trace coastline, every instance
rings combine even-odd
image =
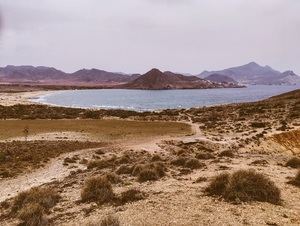
[[[0,105],[6,106],[10,106],[19,104],[24,105],[38,104],[39,105],[44,103],[40,103],[33,100],[38,97],[50,94],[57,91],[31,91],[27,92],[9,93],[0,93]]]

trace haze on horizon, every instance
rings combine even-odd
[[[300,44],[300,1],[296,0],[188,0],[114,0],[108,1],[90,0],[0,0],[0,67],[8,64],[19,65],[36,65],[52,66],[70,73],[81,68],[97,68],[109,71],[132,73],[143,73],[154,67],[164,70],[197,74],[204,70],[215,70],[245,64],[251,61],[264,65],[269,65],[278,70],[282,71],[290,69],[300,75]]]

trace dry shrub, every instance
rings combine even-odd
[[[157,154],[156,154],[152,156],[151,161],[154,162],[159,161],[163,161],[163,160],[161,156]]]
[[[212,153],[206,152],[200,152],[202,153],[197,153],[195,157],[198,159],[206,160],[209,159],[214,159],[215,157]]]
[[[288,166],[294,168],[300,168],[300,158],[296,157],[294,157],[289,160],[288,161],[286,164],[286,166]]]
[[[122,193],[121,194],[120,200],[123,204],[125,203],[132,202],[144,199],[145,196],[144,193],[139,190],[135,189],[130,189]]]
[[[119,226],[121,225],[118,218],[114,215],[108,215],[106,216],[99,221],[91,222],[90,222],[84,225],[87,226]]]
[[[44,216],[44,208],[40,205],[36,203],[32,203],[23,207],[20,211],[17,217],[23,221],[23,224],[21,225],[32,226],[37,226],[46,225],[47,223],[46,219],[42,216]]]
[[[194,183],[199,183],[208,181],[207,180],[207,178],[205,177],[201,177],[201,176],[197,178]]]
[[[114,195],[111,184],[107,178],[102,176],[95,176],[97,177],[92,177],[86,180],[86,181],[82,190],[81,194],[81,198],[83,202],[95,201],[101,204],[112,201],[114,199]]]
[[[154,162],[156,163],[144,164],[139,164],[135,166],[131,174],[138,177],[138,181],[142,182],[154,180],[157,180],[165,175],[165,171],[166,169],[163,163],[161,162]]]
[[[16,216],[23,221],[23,225],[30,226],[42,225],[46,223],[44,216],[43,218],[44,213],[49,211],[49,209],[56,205],[60,198],[59,194],[55,190],[47,188],[33,188],[27,191],[22,192],[17,196],[15,197],[11,211],[14,216]]]
[[[234,151],[230,150],[224,150],[226,151],[222,151],[221,154],[220,152],[218,156],[221,157],[228,157],[233,158],[234,156]]]
[[[241,201],[245,202],[252,201],[268,202],[274,204],[280,204],[281,199],[280,191],[275,184],[264,175],[251,170],[240,170],[230,175],[228,173],[222,174],[216,177],[212,181],[206,189],[206,192],[210,195],[215,195],[222,196],[225,200],[237,202]]]
[[[113,173],[108,173],[103,176],[109,181],[109,182],[113,184],[117,184],[122,182],[122,180],[117,174]]]
[[[289,183],[296,186],[300,188],[300,170],[299,170],[295,177],[295,178],[288,182]]]
[[[97,168],[98,169],[102,169],[106,168],[111,167],[114,165],[113,161],[110,159],[106,160],[97,160],[89,162],[88,166],[86,167],[89,169]]]
[[[101,226],[120,226],[120,224],[119,220],[116,216],[112,215],[107,215],[109,216],[104,217],[101,222],[100,225]]]
[[[185,164],[185,167],[192,169],[198,169],[205,166],[205,164],[200,162],[200,161],[194,158],[191,158],[187,160]]]
[[[223,194],[226,189],[227,186],[229,182],[230,175],[227,173],[223,173],[217,176],[213,179],[205,190],[208,194],[212,196],[215,195],[219,196]]]
[[[117,174],[131,174],[133,170],[134,169],[130,166],[124,164],[120,166],[116,171]]]
[[[187,160],[187,158],[185,157],[180,157],[182,156],[178,157],[170,162],[172,163],[170,164],[177,166],[183,166],[184,167]]]
[[[205,164],[200,162],[199,160],[194,158],[179,157],[177,158],[172,161],[171,162],[172,165],[186,167],[184,168],[197,169],[205,166]]]
[[[13,203],[12,210],[14,212],[16,212],[20,210],[24,207],[29,204],[39,204],[43,209],[48,210],[54,206],[56,205],[60,198],[60,196],[55,190],[48,188],[33,188],[27,191],[23,192],[22,192],[17,196],[15,198]]]
[[[151,181],[158,180],[159,179],[158,175],[154,169],[150,168],[146,168],[141,170],[138,176],[138,181],[140,182]]]

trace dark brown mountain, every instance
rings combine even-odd
[[[164,73],[157,69],[153,69],[146,73],[147,74],[142,75],[133,81],[123,85],[118,88],[133,89],[148,89],[152,90],[169,89],[194,89],[215,88],[236,87],[240,87],[233,84],[225,83],[219,84],[221,83],[216,83],[199,78],[195,76],[185,76],[180,74],[176,74],[171,72],[164,72]]]
[[[213,74],[212,74],[207,77],[205,77],[205,79],[213,82],[222,83],[230,83],[237,84],[239,83],[230,77],[225,75],[215,73]]]

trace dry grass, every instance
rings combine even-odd
[[[21,225],[30,226],[37,226],[46,225],[47,223],[46,219],[44,217],[44,209],[41,205],[34,203],[27,205],[21,209],[18,215],[18,218],[23,221],[23,224]]]
[[[97,177],[93,177],[86,180],[83,188],[81,194],[81,198],[83,202],[87,202],[94,201],[100,204],[101,204],[113,201],[115,196],[110,182],[106,177],[100,176],[95,176]]]
[[[65,141],[16,141],[12,142],[0,143],[0,177],[10,177],[15,176],[21,173],[40,167],[52,158],[58,157],[61,154],[78,150],[84,149],[104,146],[104,143],[91,142]]]
[[[86,226],[119,226],[121,225],[119,219],[118,220],[117,216],[113,215],[108,215],[102,218],[102,219],[84,224]]]
[[[45,222],[44,214],[48,212],[50,208],[54,207],[60,199],[60,195],[54,190],[49,188],[33,188],[27,191],[22,192],[14,198],[13,203],[11,210],[11,214],[18,217],[19,219],[23,221],[23,225],[30,226],[43,225]]]
[[[156,137],[172,135],[182,135],[190,133],[190,126],[184,123],[170,122],[149,122],[139,121],[117,120],[97,120],[0,120],[0,139],[6,139],[16,137],[24,137],[23,131],[26,126],[29,130],[29,136],[42,133],[65,132],[82,132],[90,134],[95,139],[102,141],[112,141],[133,139],[140,138]]]
[[[288,166],[294,168],[300,168],[300,158],[296,157],[294,157],[289,160],[288,161],[286,164],[286,166]]]
[[[12,208],[12,212],[16,212],[23,208],[25,206],[29,204],[38,204],[44,208],[46,210],[50,209],[51,208],[56,205],[56,203],[60,200],[60,196],[57,191],[54,190],[49,188],[33,188],[27,191],[23,192],[22,192],[17,196],[14,199],[13,205]]]
[[[104,217],[101,222],[100,225],[101,226],[120,226],[120,224],[119,220],[116,216],[112,215],[107,215],[109,216]]]
[[[229,201],[238,202],[242,201],[243,202],[253,201],[268,202],[274,204],[280,204],[281,200],[280,191],[275,185],[275,184],[262,174],[249,170],[240,170],[230,175],[226,173],[218,176],[213,180],[206,189],[206,191],[209,195],[213,195],[222,196],[225,200]]]
[[[132,202],[144,199],[145,197],[144,193],[137,189],[130,189],[126,191],[121,193],[121,195],[120,200],[122,204],[129,203],[127,202]]]
[[[145,164],[140,164],[136,165],[133,169],[132,174],[133,175],[138,177],[138,181],[141,182],[157,180],[165,175],[165,171],[166,171],[165,165],[161,162],[153,162],[155,163]]]
[[[299,170],[296,175],[294,179],[290,180],[288,183],[296,186],[300,188],[300,170]]]

